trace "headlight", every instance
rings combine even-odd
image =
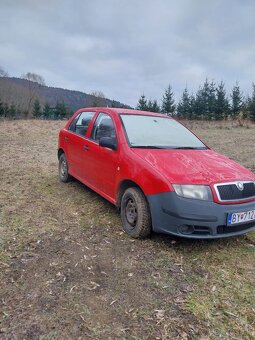
[[[174,189],[177,195],[182,197],[189,198],[197,199],[202,200],[212,201],[212,194],[209,186],[201,185],[187,185],[173,184]]]

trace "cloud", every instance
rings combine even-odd
[[[238,80],[244,92],[250,91],[251,84],[255,77],[255,55],[254,32],[255,24],[253,18],[255,7],[254,1],[229,0],[223,1],[217,0],[210,2],[199,0],[181,0],[177,2],[171,2],[167,0],[100,0],[88,1],[54,0],[41,2],[29,0],[18,2],[14,0],[2,0],[0,6],[0,63],[13,77],[29,71],[40,73],[45,78],[48,85],[75,89],[87,92],[100,89],[107,96],[134,106],[142,92],[149,98],[160,100],[164,90],[170,82],[178,98],[186,85],[194,92],[206,77],[219,81],[224,80],[229,90]]]

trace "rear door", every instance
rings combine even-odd
[[[74,119],[69,126],[65,136],[66,148],[67,157],[69,166],[69,172],[75,177],[79,179],[83,176],[87,176],[84,173],[84,165],[86,162],[86,158],[87,154],[85,148],[86,143],[88,128],[96,112],[89,112],[83,111],[78,114]]]

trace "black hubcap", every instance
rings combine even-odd
[[[134,200],[130,198],[130,199],[127,200],[126,205],[125,212],[126,218],[129,224],[133,227],[136,225],[137,219],[137,208],[136,204]]]

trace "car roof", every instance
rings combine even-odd
[[[137,115],[156,116],[163,117],[172,118],[168,116],[169,115],[154,112],[144,111],[134,109],[118,108],[100,107],[94,107],[90,108],[84,108],[84,110],[89,111],[96,111],[94,110],[111,113],[115,115],[122,114],[133,115]],[[79,112],[81,110],[80,108]]]

